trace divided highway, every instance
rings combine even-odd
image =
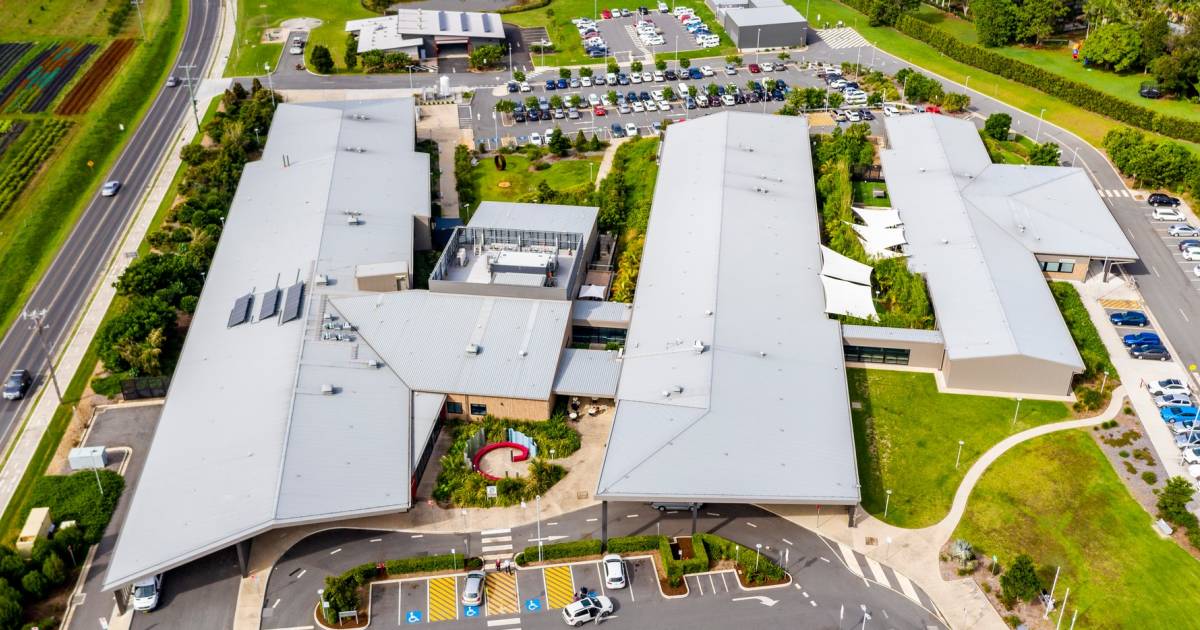
[[[141,86],[158,92],[151,106],[104,180],[121,180],[123,188],[115,197],[99,197],[99,187],[90,192],[91,200],[47,270],[22,308],[29,311],[46,309],[44,338],[52,354],[59,352],[82,313],[96,281],[104,272],[121,236],[142,200],[161,157],[171,148],[178,125],[191,107],[186,87],[168,88],[160,86]],[[38,388],[49,386],[49,372],[42,350],[30,331],[28,322],[17,319],[0,341],[0,379],[16,368],[29,369],[35,376],[34,386],[23,401],[7,401],[0,407],[0,441],[7,447],[31,406]],[[189,9],[183,43],[172,67],[191,65],[200,70],[206,66],[219,33],[221,5],[219,0],[189,0]],[[72,374],[60,374],[60,384],[65,387]],[[16,484],[19,478],[2,480],[6,484]]]

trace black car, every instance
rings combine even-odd
[[[866,121],[870,121],[875,120],[875,116],[867,109],[860,109],[859,113],[862,119]]]
[[[1143,84],[1139,90],[1139,95],[1144,98],[1157,99],[1162,97],[1162,92],[1156,85],[1150,84]]]
[[[757,103],[761,101],[761,95],[757,92],[751,92],[746,95],[746,100],[751,103]]]
[[[618,76],[618,84],[624,86],[629,85],[630,81],[627,75],[621,72]]]
[[[783,79],[777,79],[775,83],[776,84],[776,88],[785,92],[789,90],[789,87]]]
[[[677,81],[677,76],[674,70],[670,69],[664,70],[664,77],[666,81]]]
[[[626,94],[626,100],[630,103],[640,100],[636,92],[631,91]]]
[[[519,91],[519,87],[518,83],[514,81],[507,82],[507,91],[510,93],[515,93]]]
[[[613,123],[611,126],[612,134],[614,138],[621,138],[626,136],[624,128],[618,123]]]
[[[642,91],[639,95],[640,100],[643,102],[648,102],[652,100],[651,95],[646,91]]]
[[[1155,360],[1166,361],[1172,358],[1166,348],[1160,345],[1149,345],[1147,346],[1134,346],[1129,349],[1129,353],[1133,358],[1147,360]]]
[[[649,14],[649,10],[646,6],[642,6],[638,8],[639,15],[640,14],[644,16]]]
[[[535,109],[530,109],[528,112],[527,117],[530,122],[535,122],[541,119],[541,114],[539,110]]]
[[[522,123],[526,122],[526,116],[524,112],[514,112],[513,115],[514,121],[518,123]]]
[[[9,400],[18,400],[24,398],[32,383],[32,378],[30,374],[27,370],[19,369],[13,371],[4,385],[3,392],[4,399]]]
[[[1164,207],[1178,207],[1181,203],[1179,199],[1163,193],[1152,193],[1148,198],[1148,202],[1151,206]]]
[[[735,103],[739,105],[747,103],[746,97],[740,93],[734,95]]]
[[[774,100],[779,101],[784,101],[786,98],[783,90],[776,88],[771,94]]]

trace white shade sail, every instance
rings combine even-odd
[[[852,210],[869,228],[889,228],[896,227],[902,224],[899,211],[893,208],[869,208],[852,206]]]
[[[854,260],[824,246],[820,247],[823,261],[821,274],[828,277],[835,278],[867,286],[871,284],[872,267]]]
[[[875,228],[858,225],[851,225],[859,236],[863,246],[869,255],[876,257],[891,257],[897,254],[889,249],[906,243],[903,228]]]
[[[606,288],[601,285],[587,285],[585,284],[580,287],[578,298],[585,299],[589,299],[604,300],[606,297]]]
[[[846,315],[868,319],[874,319],[878,316],[873,302],[871,287],[824,276],[820,277],[824,288],[826,306],[825,313]]]

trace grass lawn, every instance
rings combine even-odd
[[[579,34],[570,20],[579,17],[593,17],[594,4],[585,0],[553,0],[548,6],[532,10],[502,15],[503,21],[525,27],[545,26],[558,52],[543,56],[539,54],[533,55],[533,62],[539,66],[584,65],[591,64],[602,66],[606,64],[605,59],[592,59],[585,54]],[[674,6],[689,6],[721,40],[721,47],[692,51],[680,51],[680,56],[692,59],[722,56],[736,52],[731,40],[707,5],[702,0],[695,0]],[[624,8],[635,10],[640,6],[654,6],[644,0],[609,0],[599,5],[599,9]],[[652,48],[658,59],[674,59],[674,41],[668,41],[667,45]],[[655,13],[650,17],[656,17],[668,18],[664,15]],[[626,18],[621,22],[632,24],[631,18]]]
[[[239,0],[236,29],[237,35],[225,72],[226,76],[246,76],[263,74],[263,63],[270,63],[273,70],[282,50],[283,43],[260,44],[264,28],[277,26],[285,20],[303,17],[322,19],[322,25],[311,32],[305,54],[306,59],[313,46],[319,44],[327,46],[338,68],[344,71],[343,59],[345,47],[345,21],[379,16],[365,9],[358,0]],[[298,60],[289,54],[285,62],[294,63]]]
[[[37,2],[29,2],[22,0],[0,0],[0,41],[58,40],[69,37],[94,39],[108,39],[108,17],[113,9],[126,0],[77,0],[73,2],[58,0],[41,0]],[[168,0],[150,0],[141,8],[148,18],[152,10],[161,15],[165,13],[164,7]],[[138,34],[137,12],[131,13],[120,36],[129,36]]]
[[[841,20],[856,30],[881,50],[954,81],[962,83],[969,77],[972,88],[1036,116],[1045,108],[1045,118],[1073,132],[1094,146],[1100,147],[1105,132],[1121,124],[1108,118],[1085,110],[1032,88],[950,59],[924,43],[906,36],[891,28],[869,26],[866,16],[835,0],[786,0],[803,13],[810,2],[814,29]],[[1200,154],[1200,145],[1175,140],[1196,153]],[[800,59],[816,61],[823,58],[797,55]],[[898,68],[883,67],[883,71],[893,75]],[[869,64],[869,52],[865,52],[863,64]],[[1166,137],[1146,132],[1149,136],[1162,140]],[[1062,152],[1067,153],[1075,148],[1064,146]],[[1013,131],[1026,131],[1018,128]]]
[[[853,201],[864,206],[883,207],[891,207],[890,198],[887,197],[879,198],[874,197],[873,190],[882,190],[886,193],[886,185],[881,182],[852,181],[853,191]]]
[[[864,509],[882,519],[887,489],[893,489],[886,522],[902,527],[917,528],[934,524],[946,515],[959,483],[972,463],[988,449],[1008,435],[1042,424],[1065,419],[1069,413],[1063,403],[1027,400],[1022,402],[1014,430],[1013,419],[1016,403],[1013,399],[938,393],[933,375],[927,373],[850,369],[847,372],[851,402],[861,404],[861,409],[852,410]],[[958,469],[954,467],[959,439],[964,442]]]
[[[1038,48],[1023,46],[1007,46],[990,49],[1011,58],[1040,67],[1138,105],[1149,107],[1158,112],[1187,119],[1200,120],[1200,107],[1185,101],[1165,99],[1151,101],[1140,97],[1138,91],[1142,82],[1153,79],[1152,75],[1137,73],[1120,74],[1099,68],[1084,68],[1082,62],[1073,60],[1070,46],[1064,44]],[[955,16],[944,13],[929,5],[922,5],[918,15],[921,20],[945,30],[964,43],[977,44],[975,28],[972,23]]]
[[[585,159],[570,158],[552,162],[549,169],[539,171],[531,169],[529,159],[519,154],[506,155],[507,165],[506,171],[498,171],[490,159],[481,159],[476,169],[482,200],[514,202],[535,191],[541,182],[546,182],[553,190],[564,191],[589,186],[589,163],[594,174],[598,169],[601,159],[599,155],[590,156]],[[508,187],[501,187],[501,182],[508,182]]]
[[[1071,431],[1045,436],[1017,446],[991,466],[972,493],[964,517],[953,536],[970,541],[981,554],[997,555],[1003,567],[1021,553],[1028,553],[1051,581],[1055,566],[1062,566],[1058,590],[1071,589],[1067,618],[1078,607],[1078,628],[1174,628],[1195,627],[1195,605],[1200,599],[1188,589],[1176,590],[1174,585],[1195,584],[1200,578],[1200,563],[1174,542],[1159,537],[1151,528],[1152,519],[1130,495],[1092,439],[1084,431]]]

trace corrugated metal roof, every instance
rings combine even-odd
[[[743,29],[756,26],[797,25],[805,21],[803,15],[793,7],[789,5],[779,6],[760,6],[756,5],[752,8],[731,8],[726,11],[726,15],[739,27]],[[746,40],[743,44],[751,46],[755,44],[750,38],[751,33],[742,31],[741,36]]]
[[[670,126],[666,134],[619,385],[616,413],[596,497],[629,500],[668,498],[718,501],[858,503],[859,491],[839,325],[824,314],[818,222],[806,119],[737,112],[726,112]]]
[[[925,275],[948,357],[956,359],[1020,355],[1082,369],[1082,362],[1033,254],[1054,253],[1096,257],[1133,258],[1133,250],[1081,170],[1061,167],[1028,167],[992,164],[972,122],[935,115],[919,115],[885,119],[890,148],[880,153],[890,195],[903,220],[910,268]]]
[[[909,329],[874,326],[851,325],[845,324],[841,327],[843,339],[866,340],[908,341],[921,343],[940,344],[944,342],[941,332],[936,330]]]
[[[385,50],[422,44],[421,36],[452,38],[473,38],[500,39],[504,37],[503,29],[493,27],[502,23],[499,14],[474,12],[445,11],[422,9],[398,9],[394,15],[350,20],[345,23],[345,32],[359,32],[359,52],[378,49]]]
[[[328,295],[354,293],[356,264],[411,262],[413,215],[429,215],[429,156],[414,152],[415,108],[412,98],[390,100],[280,105],[261,160],[246,165],[201,295],[141,477],[106,575],[105,590],[178,565],[283,522],[300,522],[406,508],[409,504],[407,453],[406,424],[395,419],[408,416],[408,391],[392,370],[366,368],[367,350],[352,358],[353,343],[320,340],[320,314]],[[301,319],[283,324],[275,317],[226,328],[229,309],[235,297],[291,285],[298,280],[306,285]],[[326,382],[340,389],[332,396],[315,395]],[[377,413],[377,399],[387,399],[389,413]],[[361,224],[349,225],[347,211],[356,212]],[[336,430],[353,420],[355,431]],[[329,284],[316,283],[317,276],[327,276]]]
[[[410,291],[330,300],[330,305],[356,327],[363,339],[408,386],[418,391],[542,400],[549,399],[569,317],[569,304],[563,301],[526,299]],[[469,354],[468,346],[478,350]]]
[[[576,300],[572,307],[572,320],[576,323],[581,323],[592,326],[603,326],[622,323],[625,328],[631,319],[632,311],[632,305],[627,303],[593,300]]]
[[[545,204],[516,203],[483,201],[473,214],[468,225],[473,227],[496,228],[535,231],[560,232],[579,234],[586,240],[594,227],[598,211],[598,207]]]
[[[588,396],[610,398],[615,397],[621,365],[617,351],[577,349],[568,348],[564,350],[556,373],[553,390],[555,394],[573,396]]]

